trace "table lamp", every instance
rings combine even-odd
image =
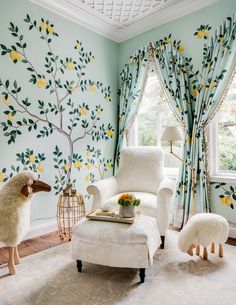
[[[170,153],[174,155],[177,158],[183,162],[183,159],[182,159],[177,155],[173,152],[173,146],[172,148],[173,141],[181,141],[183,138],[181,133],[178,127],[174,126],[167,126],[164,130],[163,135],[162,133],[161,140],[164,141],[168,141],[170,144]]]

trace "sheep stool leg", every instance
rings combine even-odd
[[[9,255],[8,264],[9,274],[14,275],[16,272],[15,273],[14,257],[14,247],[9,247],[8,249]]]
[[[14,261],[16,265],[20,264],[20,257],[18,251],[18,247],[17,245],[14,249]]]
[[[196,255],[199,256],[200,254],[200,245],[198,244],[196,248]]]
[[[213,241],[211,244],[211,253],[215,253],[215,245]]]
[[[204,259],[206,259],[207,261],[208,257],[207,247],[204,247],[203,258]]]
[[[219,257],[223,257],[223,248],[222,244],[219,244]]]

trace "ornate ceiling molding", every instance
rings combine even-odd
[[[99,34],[118,42],[122,42],[156,27],[198,10],[214,3],[219,0],[147,0],[143,1],[139,0],[31,0],[32,2],[63,16]]]

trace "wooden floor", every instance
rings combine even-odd
[[[20,257],[23,257],[34,254],[41,251],[60,245],[62,242],[59,240],[57,231],[31,239],[23,241],[18,247],[19,251]],[[6,247],[2,247],[4,248],[0,248],[0,265],[4,264],[7,262],[8,256],[8,252]]]
[[[37,253],[42,251],[59,245],[63,243],[59,240],[57,231],[31,239],[22,242],[19,246],[19,251],[20,257],[23,257]],[[0,248],[0,265],[2,265],[6,263],[8,258],[8,252],[6,247],[2,247],[4,248]],[[236,239],[230,238],[229,238],[227,242],[227,243],[231,245],[236,246]]]

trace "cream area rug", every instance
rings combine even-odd
[[[75,262],[71,259],[69,243],[45,251],[22,259],[21,265],[17,266],[17,274],[14,276],[0,277],[0,305],[147,305],[236,305],[236,247],[228,245],[224,246],[225,254],[223,259],[210,253],[208,262],[196,256],[192,257],[180,252],[177,246],[178,232],[169,231],[166,240],[166,249],[156,251],[153,268],[147,269],[145,284],[139,284],[138,270],[121,268],[112,268],[84,263],[83,273],[78,273]],[[0,275],[6,273],[7,269],[4,267],[0,269]]]

